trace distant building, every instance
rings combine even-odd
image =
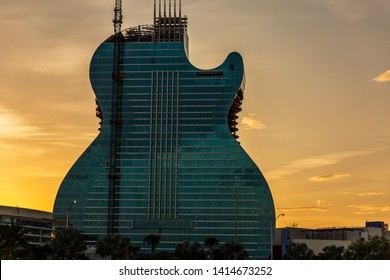
[[[52,213],[37,210],[15,207],[4,206],[0,206],[0,224],[5,225],[11,225],[12,221],[16,224],[20,225],[24,230],[30,244],[43,245],[49,243],[52,238],[52,228],[53,222]]]
[[[388,230],[388,225],[381,221],[377,221],[373,222],[366,222],[365,227],[357,227],[323,228],[314,229],[302,228],[295,228],[289,227],[276,229],[275,236],[274,248],[276,255],[282,256],[286,254],[286,248],[289,243],[306,243],[310,249],[312,249],[315,254],[319,254],[325,246],[331,246],[331,245],[348,247],[352,242],[361,239],[367,240],[369,236],[383,236],[390,239],[390,233]]]

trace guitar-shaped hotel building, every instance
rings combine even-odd
[[[114,24],[116,32],[99,46],[93,56],[90,66],[90,78],[97,102],[97,115],[102,122],[99,135],[74,164],[62,182],[55,201],[54,218],[80,230],[91,244],[103,236],[116,234],[129,237],[132,243],[141,247],[141,253],[148,252],[143,240],[147,234],[160,234],[161,240],[157,250],[174,253],[177,244],[185,240],[202,244],[207,237],[216,237],[220,244],[231,241],[241,242],[252,259],[265,259],[269,257],[275,222],[275,214],[272,196],[267,183],[259,169],[238,142],[237,121],[244,97],[245,81],[243,60],[239,53],[230,53],[223,64],[211,70],[204,70],[194,67],[189,60],[189,44],[187,32],[187,17],[182,15],[181,1],[154,1],[154,21],[152,25],[143,25],[121,30],[122,18],[121,0],[116,0]]]

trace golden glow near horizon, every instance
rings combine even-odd
[[[273,192],[277,214],[285,213],[278,221],[279,227],[295,224],[314,227],[363,225],[366,220],[380,220],[390,222],[390,46],[390,2],[386,0],[369,1],[363,0],[325,1],[291,0],[270,1],[266,0],[195,0],[185,0],[182,8],[189,17],[190,57],[195,66],[202,68],[214,67],[222,63],[229,51],[236,50],[242,54],[245,62],[247,83],[243,111],[240,115],[240,142],[262,170]],[[107,0],[31,1],[21,0],[16,4],[11,1],[3,1],[0,13],[0,57],[1,61],[0,112],[0,204],[51,211],[59,185],[70,167],[98,134],[98,120],[95,116],[94,94],[90,86],[88,74],[90,60],[94,51],[112,32],[112,9],[115,1]],[[126,26],[151,23],[153,14],[153,1],[128,0],[123,2]]]

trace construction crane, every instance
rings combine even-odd
[[[117,234],[117,194],[119,190],[121,176],[120,171],[121,171],[118,159],[119,150],[121,145],[122,107],[123,81],[123,46],[124,48],[123,37],[121,32],[122,18],[122,0],[116,0],[115,3],[114,13],[115,13],[113,21],[114,25],[114,46],[113,61],[112,84],[112,94],[111,127],[110,155],[109,168],[109,174],[108,178],[109,182],[108,213],[108,227],[107,234],[112,235]]]

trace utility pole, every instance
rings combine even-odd
[[[73,200],[69,206],[67,210],[66,221],[66,228],[68,228],[69,224],[69,216],[72,206],[78,202],[75,200]]]
[[[274,245],[273,234],[274,230],[273,229],[274,227],[272,222],[271,221],[270,228],[271,244],[270,260],[273,260],[273,243]],[[286,215],[282,213],[283,214],[280,214],[275,218],[274,223],[276,227],[276,222],[279,217],[284,216]]]

